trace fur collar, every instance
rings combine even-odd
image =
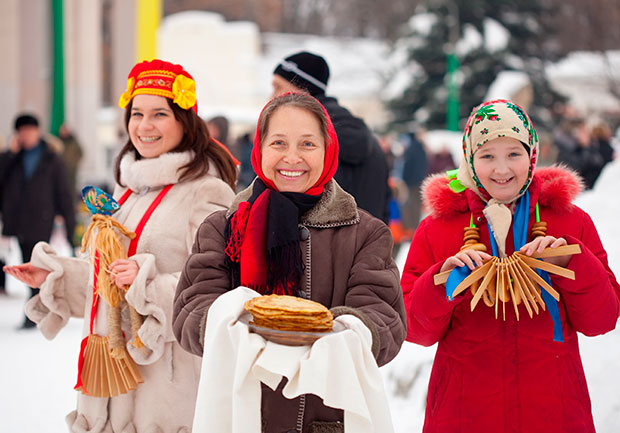
[[[333,227],[347,225],[357,224],[360,218],[354,198],[340,187],[335,180],[331,179],[326,185],[323,193],[318,203],[301,217],[300,223],[307,226],[316,227]],[[227,213],[227,218],[231,216],[237,209],[240,202],[248,200],[251,196],[253,189],[254,181],[249,187],[237,194],[232,204]]]
[[[532,202],[538,201],[541,206],[550,207],[554,212],[564,213],[573,206],[572,201],[583,189],[583,181],[576,172],[564,166],[552,166],[537,169],[529,188]],[[481,211],[484,206],[484,202],[476,196],[474,192],[468,189],[461,193],[454,193],[449,187],[445,173],[440,173],[427,178],[422,185],[422,195],[425,206],[433,216],[440,218],[449,218],[459,213],[477,210]]]
[[[179,182],[180,173],[178,169],[191,161],[194,156],[194,152],[188,151],[186,152],[169,152],[161,155],[155,158],[147,158],[136,160],[132,152],[126,153],[123,157],[120,164],[121,182],[133,191],[137,192],[152,188],[156,188],[171,184],[175,184]]]

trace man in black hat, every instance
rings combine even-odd
[[[30,261],[32,250],[37,242],[50,240],[55,216],[59,215],[63,217],[68,238],[72,238],[75,225],[75,219],[73,207],[73,194],[61,156],[53,152],[41,136],[38,119],[33,115],[25,113],[18,116],[15,121],[15,135],[9,144],[9,149],[0,155],[0,212],[3,223],[3,235],[16,237],[20,246],[23,262]],[[26,317],[21,328],[30,328],[36,325]],[[37,293],[39,289],[31,288],[31,297]]]
[[[389,222],[388,207],[390,192],[388,183],[389,171],[385,156],[377,140],[362,119],[354,116],[346,109],[342,107],[334,97],[329,97],[325,94],[329,77],[329,68],[323,57],[307,52],[300,52],[287,57],[278,64],[273,73],[273,97],[288,92],[300,92],[310,94],[322,103],[331,119],[338,137],[339,145],[339,154],[338,169],[334,177],[339,185],[354,197],[358,206],[387,223]]]

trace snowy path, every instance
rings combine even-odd
[[[81,337],[81,320],[72,320],[54,341],[48,341],[37,331],[19,331],[15,328],[22,322],[26,291],[21,290],[8,297],[0,297],[0,340],[5,348],[2,352],[0,363],[2,378],[0,390],[0,433],[33,433],[37,432],[56,433],[66,433],[68,430],[64,422],[64,416],[74,408],[77,394],[72,388],[75,383],[78,357]]]

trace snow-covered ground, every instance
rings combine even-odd
[[[66,433],[64,416],[75,407],[76,393],[72,388],[75,382],[78,351],[81,338],[81,320],[72,319],[53,341],[46,341],[38,331],[19,331],[15,329],[23,319],[22,309],[27,293],[24,287],[10,279],[8,296],[0,297],[0,339],[4,347],[0,356],[0,433]],[[414,433],[422,430],[426,390],[435,347],[427,348],[405,343],[399,355],[389,364],[382,369],[391,404],[396,433]],[[589,385],[597,433],[615,433],[619,431],[620,423],[620,364],[620,329],[602,336],[580,339],[582,357]],[[616,275],[620,275],[620,228],[616,222],[620,207],[615,182],[620,176],[620,159],[607,166],[595,189],[580,196],[576,202],[591,214],[608,252],[610,264]],[[396,260],[402,269],[406,252],[405,248]]]

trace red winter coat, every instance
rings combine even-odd
[[[407,341],[427,346],[438,343],[428,391],[424,433],[542,432],[547,433],[594,432],[590,401],[578,347],[577,331],[589,336],[599,335],[614,329],[620,310],[620,287],[608,265],[606,254],[590,216],[571,202],[580,187],[578,179],[564,168],[538,169],[529,188],[531,200],[529,226],[535,221],[535,203],[539,203],[541,220],[548,223],[547,235],[565,238],[569,244],[579,243],[582,253],[571,257],[568,267],[576,273],[576,281],[551,275],[552,285],[560,294],[559,308],[563,327],[563,343],[553,341],[553,324],[547,310],[530,318],[523,304],[519,305],[520,321],[517,321],[511,302],[506,305],[506,320],[495,319],[494,310],[480,301],[474,311],[470,311],[471,294],[469,290],[447,302],[444,285],[435,286],[432,279],[447,258],[457,253],[463,242],[463,228],[469,225],[471,212],[481,234],[481,241],[491,251],[486,220],[482,212],[484,204],[470,189],[458,194],[449,190],[446,177],[432,177],[426,182],[424,194],[432,214],[422,221],[414,236],[401,281],[407,312]],[[512,231],[505,245],[507,255],[513,252]]]

